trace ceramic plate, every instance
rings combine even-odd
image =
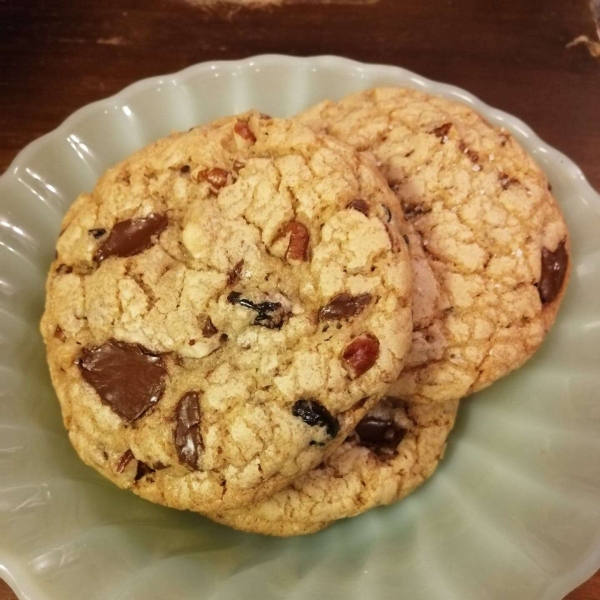
[[[600,273],[600,199],[571,160],[542,142],[525,124],[452,86],[436,83],[399,68],[362,64],[335,57],[300,58],[263,56],[240,61],[199,64],[176,74],[145,80],[75,113],[62,126],[23,149],[0,181],[0,573],[24,600],[60,600],[82,598],[88,600],[293,599],[530,600],[558,600],[600,568]],[[104,169],[160,136],[252,107],[276,116],[289,116],[324,98],[336,99],[365,88],[391,84],[417,88],[470,104],[494,124],[507,127],[534,156],[548,175],[572,231],[574,268],[570,287],[557,324],[538,354],[522,369],[464,403],[445,461],[436,476],[405,502],[341,522],[320,533],[297,539],[274,539],[235,532],[196,515],[155,506],[113,486],[80,462],[68,442],[47,372],[38,325],[44,301],[44,280],[62,215],[80,192],[90,190]]]

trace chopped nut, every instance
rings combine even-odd
[[[379,341],[373,335],[363,335],[353,340],[344,350],[342,356],[345,367],[352,379],[357,378],[373,367],[379,355]]]
[[[357,199],[350,202],[347,206],[347,208],[355,210],[365,215],[365,216],[369,216],[369,206],[365,200],[361,199]]]
[[[286,259],[290,262],[305,262],[307,259],[307,253],[310,235],[308,229],[302,224],[297,221],[290,221],[287,225],[284,231],[284,235],[291,235],[286,253]]]
[[[249,127],[247,123],[243,121],[237,121],[234,127],[234,132],[242,138],[247,141],[251,143],[256,143],[256,137]]]
[[[208,182],[213,193],[217,193],[221,189],[228,184],[228,172],[223,169],[215,167],[211,169],[205,169],[198,174],[198,180],[199,182],[203,180]]]

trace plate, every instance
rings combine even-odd
[[[0,572],[21,599],[52,600],[83,598],[87,600],[300,599],[316,597],[331,599],[499,600],[558,600],[600,568],[600,360],[600,199],[571,160],[544,143],[522,121],[490,107],[461,89],[427,80],[397,67],[367,65],[335,57],[296,58],[268,55],[237,61],[199,64],[176,74],[141,81],[112,97],[80,109],[61,126],[22,150],[0,182]],[[573,234],[573,278],[558,321],[539,353],[522,369],[464,403],[446,458],[435,477],[405,501],[337,524],[321,533],[297,539],[275,539],[235,532],[196,515],[155,506],[113,486],[80,462],[68,442],[47,372],[38,325],[44,298],[44,281],[63,213],[80,192],[90,190],[104,169],[162,135],[253,107],[276,116],[289,116],[324,98],[336,99],[365,88],[387,84],[408,86],[455,99],[474,107],[493,124],[507,127],[537,160],[548,176]]]

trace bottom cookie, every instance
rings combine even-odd
[[[355,516],[373,507],[398,501],[413,491],[433,474],[444,453],[447,438],[454,424],[459,402],[436,403],[425,405],[409,404],[387,396],[360,423],[353,434],[323,463],[280,492],[258,503],[237,509],[208,515],[215,521],[243,531],[279,536],[289,536],[313,533],[340,519]]]

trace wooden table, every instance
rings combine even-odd
[[[306,55],[327,53],[343,55],[365,61],[402,65],[425,76],[462,86],[490,103],[522,118],[550,143],[577,161],[595,187],[600,189],[600,61],[591,58],[583,46],[566,50],[565,45],[581,33],[593,34],[594,28],[585,0],[380,0],[376,4],[362,5],[343,0],[328,6],[300,3],[260,10],[242,10],[229,18],[214,12],[205,12],[181,0],[0,0],[0,173],[6,168],[18,150],[34,139],[53,128],[77,108],[108,95],[141,78],[171,72],[200,61],[235,58],[266,52]],[[600,574],[568,596],[569,600],[600,600]],[[0,582],[0,600],[15,598],[6,585]]]

